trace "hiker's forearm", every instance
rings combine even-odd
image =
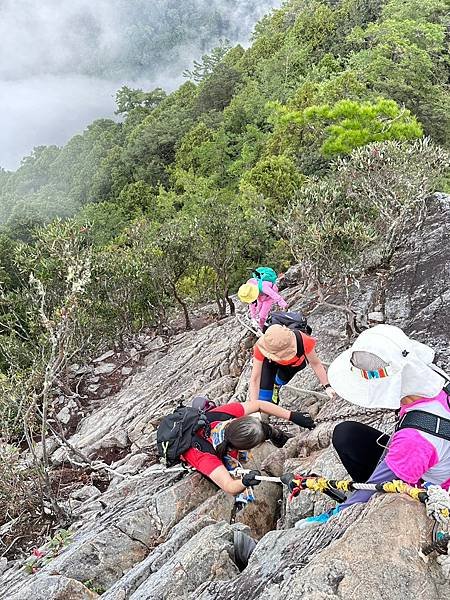
[[[262,413],[274,416],[285,420],[289,420],[291,415],[291,411],[285,409],[271,402],[267,401],[262,401],[258,400],[259,409]]]

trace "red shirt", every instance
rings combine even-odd
[[[305,354],[308,354],[314,350],[316,344],[316,340],[312,337],[302,332],[299,332],[302,338],[304,350]],[[291,366],[300,366],[305,361],[305,356],[297,357],[299,356],[294,356],[293,358],[286,361],[276,361],[278,365]],[[256,344],[255,345],[253,351],[253,355],[255,359],[262,362],[265,357],[261,352]]]
[[[189,448],[180,458],[204,475],[209,476],[216,468],[224,465],[221,459],[217,456],[207,452],[203,452],[195,448]],[[218,412],[226,413],[235,417],[240,417],[245,415],[243,403],[237,402],[219,406],[208,411],[209,413]],[[230,455],[237,459],[237,451],[231,451]],[[221,421],[214,421],[210,423],[212,428]],[[211,438],[207,437],[207,441],[211,443]]]

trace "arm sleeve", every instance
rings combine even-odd
[[[257,361],[263,362],[264,360],[264,356],[256,345],[255,344],[253,351],[253,355],[254,359],[259,360]]]
[[[372,475],[366,483],[383,483],[398,478],[392,470],[387,466],[385,459],[378,464],[378,465]],[[376,491],[357,490],[350,498],[340,505],[342,510],[356,503],[366,503]]]
[[[316,341],[313,337],[309,336],[308,335],[301,332],[301,335],[305,354],[308,354],[314,350],[316,345]]]
[[[284,299],[272,286],[269,282],[263,282],[263,293],[270,297],[272,299],[278,304],[282,307],[287,307],[287,303]]]
[[[395,433],[392,438],[386,456],[386,462],[390,469],[396,474],[396,478],[405,481],[410,484],[416,484],[427,471],[439,462],[439,458],[436,448],[415,429],[405,428]]]
[[[256,302],[253,302],[249,304],[249,310],[251,319],[252,318],[256,318],[257,314],[257,306]]]

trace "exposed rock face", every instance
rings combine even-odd
[[[444,366],[450,363],[449,331],[450,327],[450,259],[448,249],[448,228],[450,221],[450,196],[438,195],[437,202],[430,203],[428,215],[423,226],[419,229],[411,232],[404,247],[395,254],[392,264],[393,272],[386,288],[385,307],[386,322],[404,328],[406,332],[433,346],[437,351],[440,364]]]
[[[430,537],[430,524],[422,505],[401,497],[385,496],[351,508],[315,530],[297,530],[292,527],[296,520],[334,506],[328,497],[307,492],[288,504],[285,491],[278,484],[266,483],[255,488],[257,501],[236,516],[236,524],[230,524],[234,501],[198,474],[153,473],[155,431],[159,420],[183,398],[204,393],[219,402],[246,398],[250,368],[250,349],[255,339],[231,316],[204,329],[175,336],[168,347],[158,341],[139,372],[134,375],[120,393],[105,399],[100,408],[84,419],[69,442],[90,457],[121,454],[111,465],[111,482],[106,492],[89,485],[77,491],[69,501],[75,515],[74,536],[68,547],[33,576],[9,563],[0,578],[0,598],[7,600],[49,599],[90,599],[98,596],[83,583],[87,583],[107,600],[151,599],[222,600],[244,598],[249,600],[340,599],[439,600],[450,597],[450,583],[444,580],[434,560],[425,565],[417,551]],[[351,301],[361,328],[381,319],[400,326],[437,349],[441,366],[449,365],[449,340],[450,256],[444,236],[450,225],[450,203],[447,197],[433,203],[421,227],[411,231],[406,244],[395,252],[391,269],[376,270],[360,279],[360,288],[352,291]],[[346,475],[329,443],[336,422],[353,418],[388,431],[395,419],[389,411],[364,412],[355,406],[297,389],[321,391],[310,368],[292,380],[292,387],[281,390],[282,405],[312,412],[319,424],[311,433],[283,423],[298,435],[279,450],[268,443],[255,452],[254,465],[262,465],[271,476],[288,471],[309,471],[340,478]],[[299,293],[300,287],[289,287],[284,293],[294,308],[299,307],[307,314],[316,307],[309,321],[318,340],[317,352],[326,364],[348,345],[345,312],[325,305],[317,308],[314,293]],[[246,569],[240,574],[234,561],[233,536],[235,528],[243,528],[259,541]],[[51,457],[56,465],[68,459],[66,449],[57,449]],[[343,301],[339,290],[329,290],[331,303],[338,304]]]
[[[99,450],[116,446],[125,447],[131,441],[131,451],[150,445],[154,439],[155,426],[163,415],[183,399],[188,399],[195,395],[208,395],[220,402],[226,402],[233,392],[246,359],[245,349],[251,343],[247,333],[235,319],[229,318],[204,329],[181,334],[173,338],[170,344],[147,356],[143,368],[126,388],[116,395],[106,399],[101,408],[83,420],[70,442],[87,455],[94,457]],[[61,450],[53,455],[53,460],[63,460],[65,452]]]
[[[430,532],[430,523],[424,519],[423,508],[412,500],[391,496],[372,500],[366,507],[355,506],[318,529],[278,531],[267,534],[258,545],[246,570],[237,578],[226,584],[212,583],[204,587],[198,600],[230,600],[237,598],[268,600],[326,599],[377,600],[385,598],[390,600],[421,597],[430,600],[440,600],[447,597],[450,590],[450,583],[443,579],[436,564],[426,564],[418,554],[418,549],[428,537]],[[401,523],[409,525],[402,528]]]
[[[17,595],[12,596],[8,596],[9,600],[47,600],[50,598],[54,600],[93,600],[99,597],[97,593],[93,592],[80,582],[63,576],[55,575],[50,575],[39,578],[23,587]]]
[[[157,600],[167,600],[188,599],[203,582],[210,580],[226,580],[238,576],[238,570],[233,561],[234,554],[233,543],[233,528],[228,524],[223,522],[218,524],[208,525],[195,535],[169,560],[156,572],[149,577],[129,598],[133,600],[145,600],[151,598]]]

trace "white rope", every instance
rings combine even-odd
[[[427,516],[434,518],[439,524],[444,525],[449,521],[450,513],[450,496],[448,492],[439,486],[435,485],[432,485],[427,488],[427,499],[425,503],[426,507]]]
[[[256,330],[254,329],[247,323],[241,318],[239,316],[235,317],[237,318],[238,322],[242,325],[248,330],[258,337],[262,336],[263,334],[261,330]]]

